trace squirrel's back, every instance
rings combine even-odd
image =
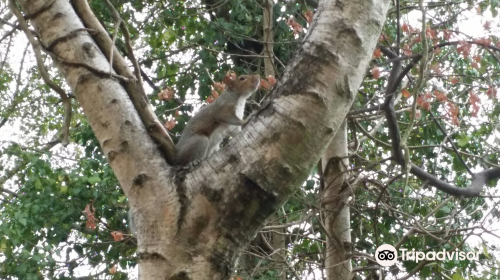
[[[176,163],[180,165],[185,165],[191,161],[203,158],[209,155],[214,151],[218,150],[221,141],[230,134],[233,135],[241,130],[241,126],[244,123],[242,119],[246,100],[251,94],[257,90],[260,84],[260,80],[259,76],[253,75],[242,75],[235,79],[231,79],[228,75],[223,79],[227,89],[212,103],[202,107],[198,113],[189,120],[185,127],[177,145],[177,158]]]

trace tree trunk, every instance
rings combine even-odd
[[[274,57],[273,46],[273,36],[274,32],[273,23],[273,8],[274,4],[272,0],[263,0],[263,36],[265,44],[264,45],[264,69],[265,77],[268,78],[269,76],[274,77],[276,76],[275,69],[273,61]],[[276,261],[276,265],[279,275],[277,279],[282,280],[286,280],[286,253],[285,234],[273,233],[271,235],[272,248],[278,252],[273,255],[273,259]],[[276,232],[284,233],[286,229],[277,229]],[[274,215],[275,218],[280,215],[276,212]]]
[[[303,43],[270,97],[245,128],[227,147],[188,171],[175,169],[168,165],[149,135],[119,79],[106,74],[110,68],[108,61],[85,29],[69,2],[65,0],[21,0],[22,7],[38,34],[41,42],[51,53],[89,121],[112,168],[130,202],[137,227],[139,274],[140,279],[197,279],[230,279],[237,256],[265,222],[304,181],[344,119],[354,99],[380,33],[389,4],[387,0],[323,1],[319,6],[311,27]]]
[[[351,261],[347,258],[349,246],[346,246],[351,243],[350,228],[350,213],[349,208],[346,204],[349,196],[339,196],[345,188],[345,183],[348,178],[347,174],[343,173],[347,170],[348,162],[347,158],[348,153],[347,144],[347,134],[346,123],[344,123],[337,132],[330,145],[322,158],[322,170],[324,186],[322,201],[326,202],[322,209],[326,232],[325,268],[328,280],[348,280],[352,279],[351,273],[352,269]]]

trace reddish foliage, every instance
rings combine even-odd
[[[122,232],[118,231],[113,231],[112,233],[111,231],[112,238],[113,236],[114,241],[119,241],[123,240],[124,236]]]
[[[469,99],[469,103],[472,105],[478,103],[480,100],[477,94],[476,94],[471,90],[470,92],[469,90],[469,95],[470,95]]]
[[[274,86],[276,83],[277,82],[275,78],[271,75],[269,75],[267,79],[268,82],[270,86]]]
[[[473,91],[469,91],[469,102],[472,106],[471,116],[477,117],[478,111],[479,113],[479,108],[480,100],[477,94],[476,95]]]
[[[438,101],[442,102],[447,101],[447,95],[444,93],[437,90],[435,90],[434,93],[434,95]]]
[[[453,32],[447,29],[443,30],[443,35],[444,39],[448,41],[449,40],[450,40],[453,33]]]
[[[474,42],[475,42],[479,45],[484,46],[482,47],[486,47],[490,45],[491,45],[491,40],[487,38],[478,38],[480,39],[475,39]]]
[[[404,55],[409,56],[413,55],[412,54],[411,47],[412,46],[406,45],[403,46],[403,51]]]
[[[490,45],[491,44],[491,40],[488,38],[478,38],[480,39],[475,39],[474,42],[482,46],[486,47]]]
[[[116,267],[114,264],[113,267],[110,268],[109,271],[110,274],[115,274],[117,272]]]
[[[404,22],[401,26],[401,30],[403,30],[403,32],[408,33],[414,33],[412,32],[416,30],[412,27],[412,26],[405,22],[405,24]]]
[[[472,68],[479,69],[479,66],[477,62],[472,62],[471,65]]]
[[[295,34],[295,35],[300,33],[303,32],[303,28],[294,18],[290,17],[286,22],[286,24],[290,26],[293,30],[293,34]]]
[[[92,215],[95,210],[93,206],[93,203],[89,204],[87,204],[85,208],[85,209],[81,212],[87,216]]]
[[[402,31],[406,33],[409,33],[410,31],[411,25],[410,27],[407,23],[403,23],[401,27]]]
[[[373,54],[372,57],[375,58],[380,58],[381,56],[381,52],[380,48],[376,48],[376,49]]]
[[[471,114],[473,117],[477,117],[479,110],[479,106],[475,104],[473,105],[472,106]]]
[[[402,92],[402,94],[405,98],[409,98],[411,95],[411,93],[406,89],[405,88]]]
[[[371,73],[374,78],[377,79],[380,77],[380,73],[381,73],[380,69],[378,67],[374,66],[371,70]]]
[[[433,64],[435,65],[431,65],[429,68],[435,73],[439,75],[440,73],[441,75],[440,66],[439,64]]]
[[[174,119],[169,119],[171,120],[167,120],[164,124],[165,128],[169,129],[167,130],[171,130],[175,127],[176,123],[176,120]]]
[[[97,220],[95,217],[95,210],[93,206],[93,202],[90,202],[92,203],[86,205],[85,209],[81,212],[87,217],[86,227],[92,229],[92,230],[96,229],[96,224]]]
[[[462,41],[459,43],[459,47],[457,49],[457,53],[461,54],[465,57],[463,58],[468,58],[470,54],[471,44],[470,44],[467,42]]]
[[[425,93],[424,95],[418,96],[416,101],[418,106],[428,111],[430,110],[430,101],[432,97],[433,96],[429,93]]]
[[[174,92],[172,88],[170,87],[166,87],[168,88],[164,89],[158,93],[158,98],[161,100],[167,101],[172,99],[174,95]]]
[[[437,39],[437,32],[429,27],[427,27],[426,30],[426,37],[430,39]]]
[[[486,93],[487,96],[490,97],[495,97],[496,95],[496,89],[493,87],[489,86],[489,88],[487,92]]]
[[[305,12],[304,15],[305,20],[306,18],[307,23],[311,23],[313,18],[314,13],[312,12],[314,11],[309,10]]]
[[[266,90],[270,88],[270,86],[268,82],[264,79],[261,79],[260,82],[260,84],[259,88],[267,89]]]
[[[413,43],[418,43],[422,41],[421,38],[420,34],[419,34],[414,38],[412,39]]]
[[[215,100],[215,98],[211,95],[209,96],[208,96],[206,100],[209,104],[214,102]]]
[[[487,47],[492,43],[491,39],[487,38],[483,38],[478,41],[484,46]]]
[[[434,52],[436,55],[442,54],[440,53],[442,52],[441,47],[440,49],[439,47],[435,49]]]
[[[218,83],[214,83],[213,86],[215,89],[216,90],[219,92],[223,92],[225,88],[225,84],[220,82],[216,82]]]
[[[446,115],[454,125],[458,126],[459,125],[459,121],[458,116],[459,111],[458,107],[454,104],[450,102],[448,102],[447,105],[447,113]]]
[[[483,26],[485,30],[489,31],[491,28],[491,23],[490,21],[486,21]]]
[[[86,224],[86,228],[88,228],[94,230],[96,229],[96,222],[93,220],[87,220]]]
[[[456,77],[452,77],[454,78],[451,78],[450,82],[454,85],[458,83],[459,81],[460,80]]]

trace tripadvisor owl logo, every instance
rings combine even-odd
[[[386,267],[394,265],[397,261],[397,250],[391,245],[385,244],[378,247],[375,253],[375,258],[378,264],[382,266]]]
[[[471,261],[479,261],[479,252],[475,252],[469,251],[470,252],[459,251],[456,248],[455,251],[448,251],[444,249],[441,251],[436,252],[432,251],[423,252],[421,251],[416,251],[415,249],[409,250],[404,248],[400,248],[401,258],[402,261],[415,261],[417,264],[419,261],[428,260],[432,261],[439,260],[463,260],[467,259]],[[397,261],[398,255],[397,250],[391,245],[385,244],[378,247],[375,253],[375,259],[378,264],[382,266],[386,267],[394,265]]]

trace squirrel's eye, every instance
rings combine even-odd
[[[239,79],[240,80],[242,81],[246,79],[246,77],[244,76],[240,76]]]

